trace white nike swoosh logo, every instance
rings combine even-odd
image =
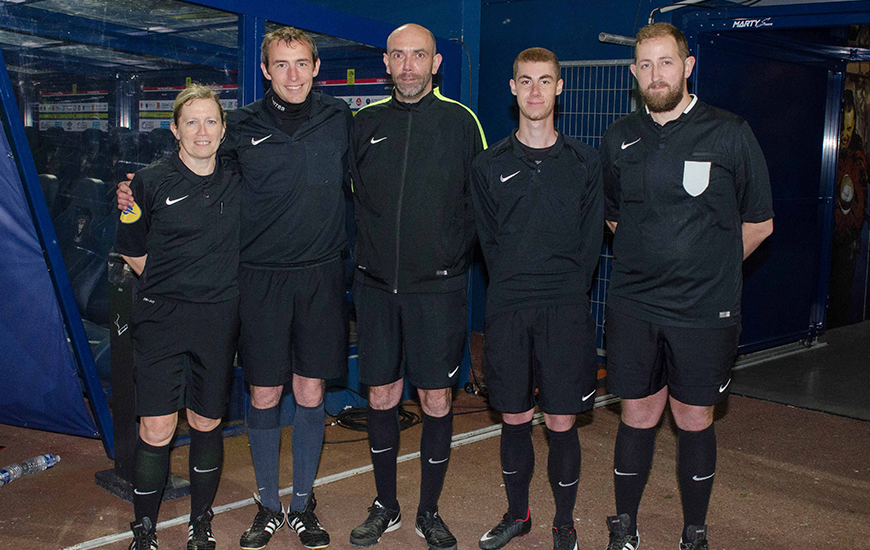
[[[377,454],[385,452],[390,450],[394,448],[392,447],[391,447],[383,449],[375,450],[372,446],[371,451],[371,452]]]
[[[168,196],[166,199],[165,204],[169,206],[170,206],[187,198],[190,195],[186,195],[177,199],[171,200]]]
[[[508,475],[516,474],[518,472],[516,471],[510,471],[512,472],[504,471],[503,469],[503,474]]]
[[[303,497],[303,496],[307,496],[308,494],[309,493],[299,494],[301,493],[296,493],[296,496]]]
[[[509,180],[520,173],[522,171],[520,170],[508,176],[506,176],[500,175],[500,181],[503,183]]]
[[[448,377],[451,378],[456,374],[459,368],[459,366],[456,366],[448,375]]]
[[[633,476],[640,475],[637,473],[627,473],[618,471],[618,469],[614,469],[614,474],[620,476]]]
[[[370,139],[370,143],[372,144],[376,144],[386,139],[387,139],[388,136],[384,136],[386,137],[383,137],[376,139],[373,137]]]
[[[696,475],[692,477],[693,481],[703,481],[711,478],[715,475],[715,471],[714,473],[704,477],[699,477]]]
[[[435,461],[431,458],[429,458],[428,461],[431,464],[435,465],[443,463],[447,461],[449,459],[447,458],[441,460]]]
[[[137,489],[134,489],[134,494],[139,495],[148,495],[153,494],[157,492],[157,490],[152,491],[148,492],[142,492]]]
[[[627,144],[624,140],[621,145],[621,149],[624,150],[633,145],[639,142],[642,138],[638,138],[638,139],[632,142],[628,143]]]
[[[560,487],[569,487],[574,485],[578,483],[579,479],[579,478],[568,484],[564,484],[564,483],[560,481],[559,484]]]
[[[484,542],[488,541],[494,537],[491,534],[490,536],[490,531],[489,531],[486,533],[480,538],[480,542]]]
[[[718,393],[723,393],[727,387],[730,385],[731,379],[730,377],[729,379],[724,386],[720,386],[718,391],[720,392]]]
[[[207,473],[215,471],[219,468],[217,467],[216,467],[206,470],[200,470],[196,465],[193,470],[197,473]]]
[[[251,144],[255,146],[273,136],[271,134],[259,139],[257,139],[251,138]]]
[[[584,402],[587,400],[596,393],[596,390],[594,390],[582,398],[582,402],[583,400]]]

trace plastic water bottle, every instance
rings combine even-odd
[[[44,454],[26,460],[21,463],[13,463],[0,470],[0,486],[7,484],[24,475],[29,475],[52,467],[58,463],[61,459],[59,455],[49,454]]]
[[[22,462],[21,465],[24,475],[30,475],[35,473],[55,466],[60,460],[60,456],[49,453],[30,458]]]
[[[7,484],[22,476],[23,474],[23,469],[21,465],[17,463],[14,463],[7,466],[0,470],[0,486]]]

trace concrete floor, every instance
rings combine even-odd
[[[870,542],[870,423],[743,397],[734,397],[718,411],[717,432],[719,451],[717,474],[708,520],[713,549],[869,548]],[[98,441],[0,425],[0,463],[5,465],[46,451],[62,455],[62,462],[54,468],[0,487],[0,549],[96,548],[126,549],[132,506],[95,486],[93,474],[111,466]],[[497,522],[506,507],[499,464],[498,436],[454,448],[440,506],[442,515],[458,539],[460,548],[476,549],[479,536]],[[575,516],[580,548],[604,548],[607,536],[604,516],[614,513],[612,489],[612,448],[619,417],[616,408],[600,408],[579,418],[583,464]],[[681,507],[675,472],[675,438],[668,418],[659,433],[654,466],[638,516],[643,550],[676,549],[681,525]],[[332,535],[332,548],[347,549],[349,531],[366,517],[366,508],[374,497],[374,480],[369,471],[316,487],[318,517]],[[552,548],[550,526],[554,507],[546,475],[546,444],[544,427],[536,426],[533,431],[537,462],[530,495],[534,527],[527,537],[511,543],[508,548]],[[215,506],[237,503],[249,498],[256,485],[245,435],[226,439],[225,471]],[[413,516],[419,496],[419,461],[414,458],[398,465],[399,498],[406,515],[402,529],[386,535],[378,546],[383,550],[426,549],[413,529]],[[325,446],[319,473],[321,479],[370,464],[366,441]],[[238,537],[250,524],[256,510],[251,504],[217,514],[213,524],[219,548],[238,548]],[[163,503],[160,521],[176,519],[175,524],[158,532],[162,550],[184,548],[189,497]],[[454,434],[476,431],[497,423],[490,412],[475,412],[485,405],[482,398],[462,393],[456,400],[456,412],[472,412],[456,418]],[[290,446],[292,427],[283,433],[281,486],[291,484]],[[403,432],[400,456],[419,450],[420,425]],[[282,529],[268,547],[275,549],[302,549],[294,534]],[[172,453],[172,471],[186,478],[187,448],[179,448]],[[357,439],[363,434],[332,426],[325,432],[328,441]]]

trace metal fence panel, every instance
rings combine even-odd
[[[563,80],[563,89],[556,123],[557,129],[566,135],[576,138],[597,149],[606,130],[613,122],[635,110],[634,78],[629,69],[632,60],[569,61],[561,63],[561,76]],[[610,278],[612,255],[612,234],[606,230],[597,274],[591,295],[591,311],[596,323],[596,342],[600,359],[605,356],[604,327],[607,289]]]

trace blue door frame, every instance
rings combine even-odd
[[[827,77],[821,85],[825,96],[822,135],[809,138],[821,143],[820,163],[816,217],[819,256],[816,265],[814,296],[806,311],[807,326],[801,334],[789,333],[763,341],[741,343],[741,354],[805,338],[812,339],[824,330],[830,269],[833,220],[832,205],[837,169],[840,99],[843,87],[846,62],[870,60],[870,51],[844,46],[818,45],[778,36],[768,36],[764,31],[792,29],[810,29],[822,27],[841,27],[858,24],[870,24],[870,1],[857,1],[750,8],[729,8],[717,10],[681,10],[674,15],[674,23],[682,29],[697,60],[696,75],[705,62],[705,51],[729,42],[728,48],[749,55],[764,55],[773,49],[778,60],[827,70]],[[705,82],[695,80],[692,84],[693,91],[700,91],[703,100]],[[773,181],[776,167],[770,166]],[[741,85],[752,85],[747,79]]]
[[[260,46],[267,20],[383,48],[393,27],[383,22],[352,15],[299,0],[276,2],[269,0],[194,0],[190,2],[239,15],[239,47],[237,60],[232,57],[235,53],[216,46],[191,47],[189,42],[167,35],[135,36],[122,26],[101,23],[97,25],[83,18],[37,10],[38,16],[26,5],[6,4],[4,8],[9,16],[4,23],[20,31],[75,40],[86,44],[105,45],[130,52],[158,55],[173,43],[186,61],[202,64],[225,70],[238,70],[239,104],[244,105],[262,97],[264,92],[260,69]],[[10,144],[17,158],[23,186],[31,208],[34,222],[43,248],[75,356],[89,397],[88,402],[98,427],[107,456],[114,459],[114,445],[112,417],[99,381],[94,361],[42,191],[34,161],[24,130],[17,102],[2,53],[0,53],[0,107],[10,129]],[[460,87],[461,47],[454,42],[436,36],[437,49],[444,59],[442,66],[442,91],[449,97],[459,98]],[[45,59],[46,63],[63,64],[71,60]],[[97,68],[82,68],[91,75]],[[111,34],[109,39],[99,33]]]

